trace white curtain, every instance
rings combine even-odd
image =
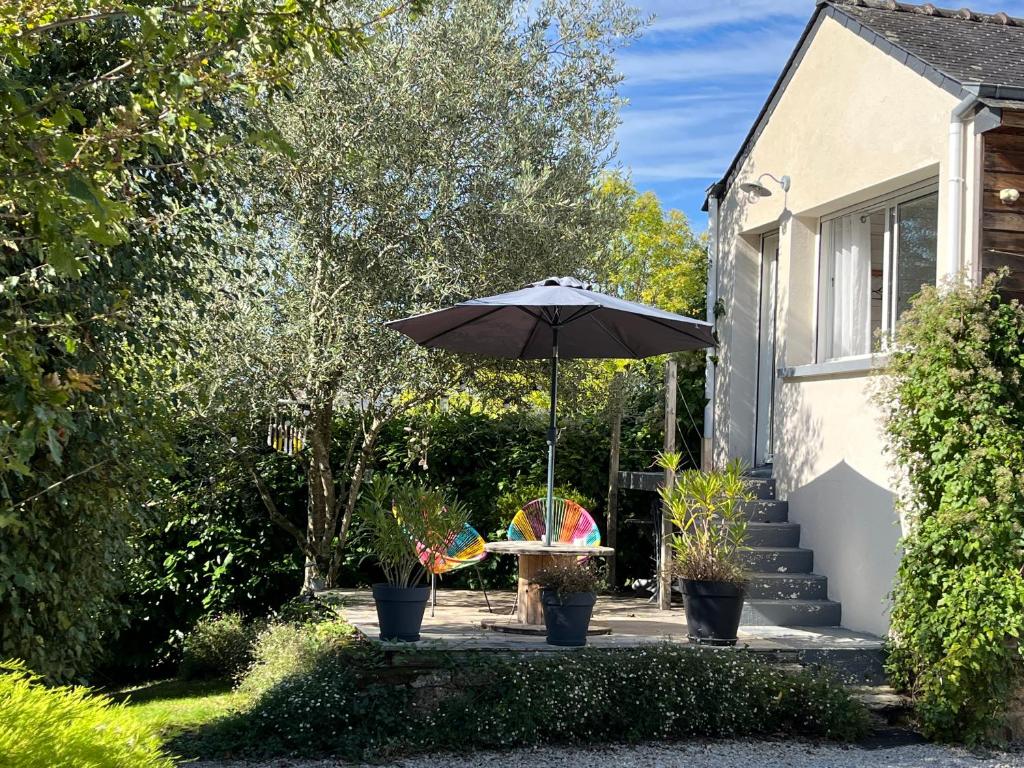
[[[866,216],[863,222],[859,213],[831,221],[833,257],[833,312],[831,357],[836,358],[869,353],[871,344],[870,307],[871,273],[871,230],[870,221]]]

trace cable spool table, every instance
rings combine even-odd
[[[532,580],[538,571],[558,565],[572,564],[581,557],[607,557],[615,554],[612,547],[553,543],[546,546],[543,541],[498,541],[485,543],[485,551],[497,554],[509,554],[518,556],[519,570],[517,596],[517,617],[520,625],[503,624],[496,621],[487,621],[484,625],[493,630],[541,634],[545,632],[543,607],[541,599],[541,589]],[[594,633],[606,633],[610,631],[606,628],[594,628]]]

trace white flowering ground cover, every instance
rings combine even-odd
[[[795,742],[737,741],[710,741],[666,745],[616,746],[590,750],[546,748],[503,752],[482,752],[460,755],[422,756],[387,764],[399,768],[610,768],[1011,768],[1024,767],[1024,752],[1017,751],[976,754],[957,748],[931,744],[889,745],[875,747],[822,745]],[[330,760],[295,760],[281,759],[256,763],[234,762],[208,762],[188,763],[194,768],[329,768],[353,764]]]

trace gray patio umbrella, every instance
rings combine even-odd
[[[711,324],[597,292],[572,277],[546,279],[509,293],[466,301],[445,309],[389,322],[388,326],[405,334],[423,346],[457,352],[523,360],[551,358],[550,408],[549,421],[545,545],[551,544],[555,455],[558,358],[597,358],[636,359],[672,352],[714,347]]]

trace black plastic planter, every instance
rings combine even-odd
[[[559,595],[556,591],[544,589],[541,595],[547,634],[547,644],[559,646],[585,646],[594,604],[597,598],[593,592],[578,592]]]
[[[386,584],[373,584],[372,591],[376,606],[381,640],[414,642],[419,640],[424,611],[430,594],[430,588],[426,586],[420,587],[397,587]]]
[[[737,641],[737,631],[739,626],[744,600],[744,586],[729,582],[696,581],[679,579],[684,596],[689,641],[695,643],[724,646],[734,646]]]

